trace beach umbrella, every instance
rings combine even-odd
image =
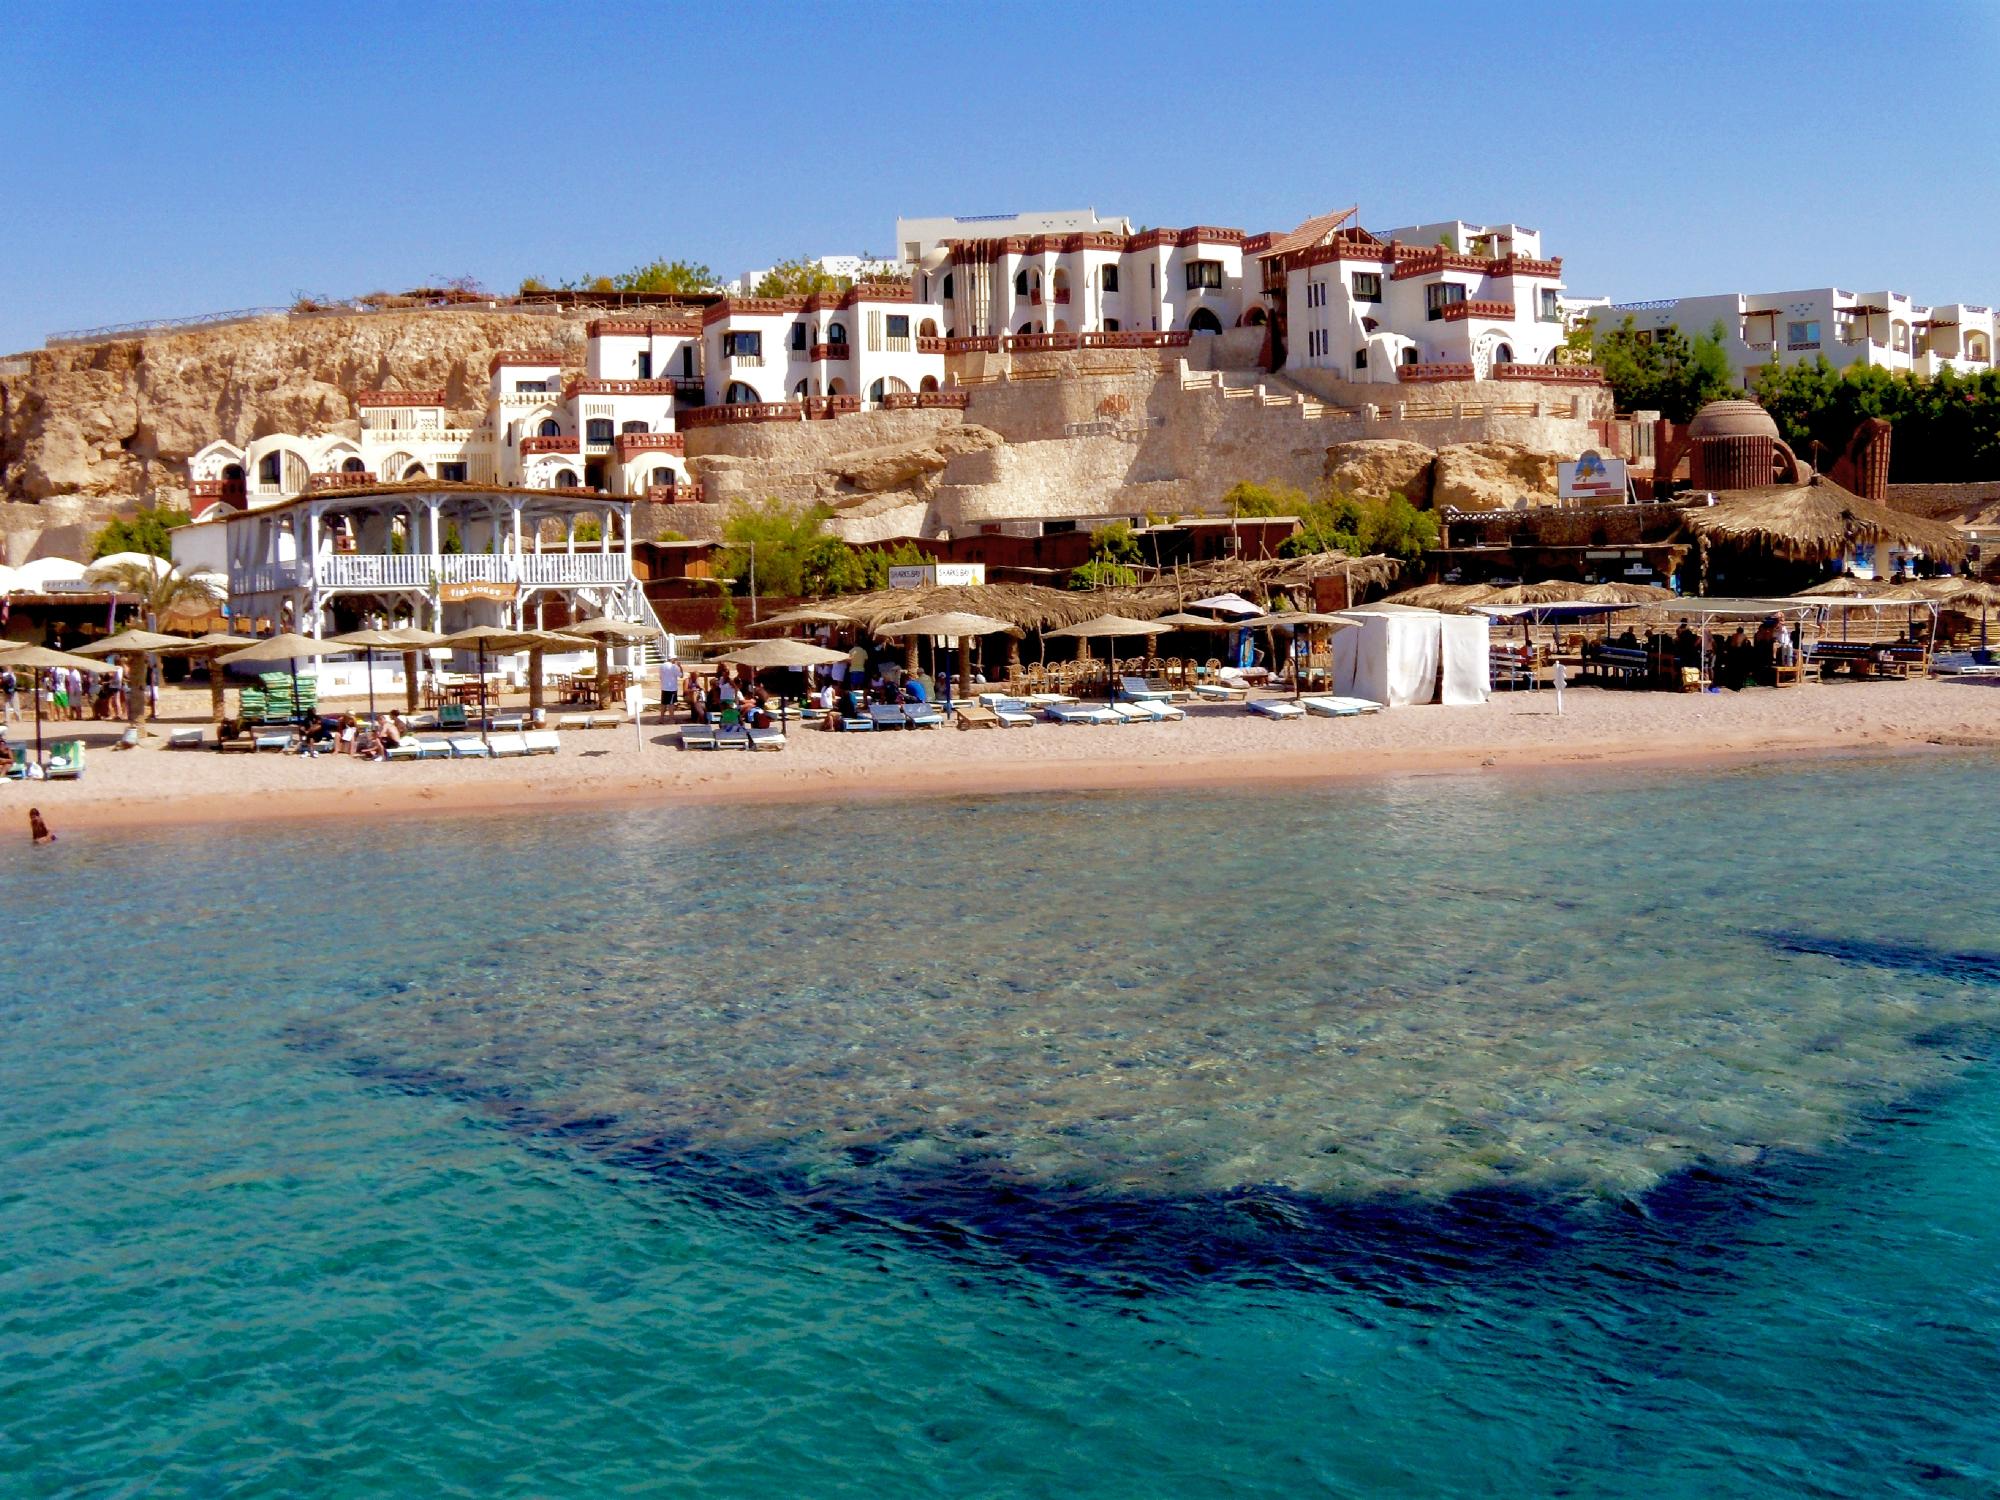
[[[490,718],[486,684],[485,661],[487,653],[504,654],[535,648],[546,643],[547,633],[506,626],[476,626],[442,637],[435,644],[452,649],[474,649],[476,653],[481,715],[481,739],[491,748],[487,738]]]
[[[789,639],[774,639],[745,645],[719,655],[714,660],[759,670],[769,668],[808,669],[815,666],[847,662],[848,656],[846,652],[820,647],[804,641]]]
[[[771,617],[760,622],[755,622],[748,628],[759,629],[789,626],[796,624],[857,624],[854,616],[841,610],[818,606],[803,606]]]
[[[386,632],[401,644],[406,674],[406,706],[412,714],[418,709],[420,685],[417,658],[419,653],[435,645],[443,638],[441,633],[414,626],[394,628]]]
[[[954,675],[961,683],[970,674],[970,642],[973,638],[1003,632],[1019,633],[1019,628],[1008,621],[964,611],[948,611],[921,615],[905,620],[876,625],[873,633],[879,636],[918,636],[955,638],[959,641],[958,670]],[[945,703],[948,712],[953,705],[949,684]]]
[[[397,633],[388,630],[365,628],[326,639],[327,645],[350,649],[358,649],[363,652],[368,681],[368,713],[371,723],[376,716],[375,693],[373,681],[373,649],[400,649],[404,643]]]
[[[1081,639],[1101,638],[1107,641],[1157,634],[1159,627],[1155,622],[1139,620],[1117,615],[1103,615],[1044,632],[1046,637],[1075,637]],[[1115,675],[1107,665],[1107,701],[1115,699],[1116,689]],[[1108,652],[1114,662],[1116,654]]]
[[[664,633],[655,627],[605,616],[599,616],[563,627],[564,633],[591,638],[596,644],[597,694],[599,707],[605,706],[608,680],[608,645],[613,640],[628,644],[658,638]]]
[[[188,638],[133,627],[79,648],[76,654],[97,657],[119,656],[122,667],[126,655],[142,659],[142,671],[136,685],[131,674],[127,672],[128,718],[136,742],[136,727],[145,717],[148,687],[147,676],[143,669],[143,658],[163,652],[174,651],[185,645]]]
[[[101,664],[90,658],[37,646],[0,646],[0,665],[29,668],[37,674],[35,684],[36,762],[41,763],[43,753],[42,718],[39,673],[58,668],[83,672],[96,672]]]
[[[218,657],[219,663],[287,661],[290,671],[295,725],[302,727],[303,717],[300,710],[297,661],[300,656],[315,657],[325,654],[327,647],[323,640],[293,632],[284,633],[256,640],[246,646]]]
[[[1233,616],[1254,616],[1264,613],[1263,607],[1252,602],[1234,591],[1193,601],[1192,608],[1210,609]]]
[[[1161,630],[1202,630],[1219,631],[1235,628],[1232,623],[1209,616],[1196,615],[1185,611],[1179,611],[1157,618],[1152,623]]]
[[[1340,615],[1303,611],[1271,613],[1238,622],[1245,628],[1264,628],[1272,630],[1281,627],[1295,629],[1317,629],[1329,632],[1358,627],[1361,622]],[[1296,698],[1302,696],[1302,675],[1297,664],[1295,634],[1292,663]]]
[[[226,716],[226,705],[224,697],[224,675],[214,657],[252,643],[252,637],[225,632],[212,632],[185,641],[170,654],[208,658],[207,665],[210,686],[212,722],[220,724]]]

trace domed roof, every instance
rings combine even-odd
[[[1779,432],[1776,423],[1767,411],[1753,400],[1716,400],[1701,408],[1694,416],[1687,429],[1690,438],[1735,437],[1746,436],[1778,438]]]

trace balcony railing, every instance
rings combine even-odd
[[[1476,378],[1476,370],[1470,362],[1434,362],[1419,364],[1406,364],[1398,366],[1397,372],[1399,381],[1407,383],[1470,381]]]
[[[374,554],[352,553],[331,555],[320,559],[315,571],[319,586],[329,588],[427,587],[431,579],[433,558],[425,554]]]
[[[862,397],[851,394],[826,396],[810,396],[794,401],[767,403],[744,403],[699,409],[682,415],[683,426],[689,429],[762,423],[824,420],[863,411]],[[881,409],[965,409],[971,393],[961,390],[888,393],[881,404]],[[1057,336],[1074,339],[1075,335]]]
[[[941,337],[919,335],[916,341],[917,352],[927,354],[944,354],[951,352],[949,345],[960,341],[949,340]]]
[[[526,553],[518,558],[518,571],[515,580],[526,586],[561,586],[595,584],[621,584],[629,581],[632,576],[622,549],[610,552]],[[509,557],[502,560],[512,562],[517,560]]]
[[[523,437],[519,443],[519,451],[522,456],[547,453],[570,455],[580,455],[579,440],[575,435],[539,435]]]
[[[314,492],[333,491],[344,489],[373,487],[379,483],[376,473],[364,471],[341,471],[332,473],[316,473],[309,476],[309,489]]]
[[[1508,380],[1584,384],[1602,384],[1604,379],[1602,371],[1598,366],[1584,364],[1555,364],[1499,363],[1492,367],[1492,377],[1501,380]]]
[[[1787,342],[1786,348],[1788,352],[1818,351],[1822,346],[1820,340],[1811,340],[1809,341]]]
[[[487,428],[415,427],[363,428],[361,436],[364,443],[393,446],[413,442],[464,444],[490,437]]]
[[[811,345],[809,352],[809,361],[846,360],[851,358],[851,346],[844,342],[828,342]]]
[[[296,564],[285,563],[230,570],[232,595],[272,592],[296,587],[301,579]]]
[[[659,505],[694,504],[703,503],[704,492],[700,482],[649,486],[644,497],[648,503]]]
[[[662,452],[680,454],[685,452],[685,438],[680,432],[651,432],[647,433],[620,433],[615,440],[618,460],[623,463],[639,452]]]
[[[737,366],[745,368],[761,368],[764,362],[761,353],[725,352],[723,357]]]
[[[577,584],[625,583],[631,578],[622,549],[611,552],[544,553],[394,554],[334,554],[320,559],[316,580],[321,588],[428,588],[435,584],[482,583],[515,583],[531,586],[563,586]]]
[[[576,378],[564,384],[563,394],[566,399],[574,399],[578,394],[645,395],[675,395],[674,381],[670,379],[618,379]]]
[[[1515,316],[1515,304],[1496,300],[1463,300],[1445,304],[1442,310],[1442,320],[1449,323],[1469,320],[1512,321]]]

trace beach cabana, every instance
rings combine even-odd
[[[1339,695],[1367,699],[1390,707],[1437,702],[1460,706],[1486,702],[1490,687],[1489,620],[1483,615],[1459,616],[1385,602],[1339,613],[1361,628],[1336,634],[1333,643],[1334,692]]]
[[[1159,627],[1153,622],[1115,615],[1101,615],[1044,632],[1047,637],[1073,637],[1084,643],[1095,637],[1110,641],[1156,634]],[[1116,695],[1116,673],[1107,665],[1107,697],[1114,700]],[[1115,658],[1115,653],[1108,652],[1106,656]]]

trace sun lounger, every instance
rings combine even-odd
[[[26,779],[29,765],[29,749],[24,745],[14,745],[11,750],[5,773],[7,779]]]
[[[1026,694],[1024,700],[1039,708],[1046,708],[1053,705],[1067,705],[1080,703],[1080,699],[1074,695],[1049,692]]]
[[[524,734],[518,732],[489,734],[490,755],[495,758],[510,757],[525,757],[529,752]]]
[[[1263,717],[1282,720],[1303,719],[1306,715],[1305,709],[1297,703],[1290,700],[1267,698],[1246,701],[1245,707],[1250,713]]]
[[[406,738],[385,751],[384,760],[393,761],[416,760],[424,758],[424,750],[422,744],[413,738]]]
[[[765,750],[783,750],[786,745],[786,737],[782,730],[776,727],[766,728],[758,728],[753,726],[746,729],[749,741],[749,747],[752,751]]]
[[[1124,674],[1120,679],[1120,693],[1123,699],[1130,702],[1159,701],[1172,701],[1172,692],[1163,689],[1157,690],[1150,686],[1145,678]]]
[[[447,741],[451,758],[490,758],[492,753],[486,741],[477,736],[450,736]]]
[[[252,737],[253,750],[257,752],[268,750],[284,751],[290,747],[294,735],[290,728],[279,730],[257,730]]]
[[[1056,703],[1044,706],[1043,712],[1053,721],[1066,724],[1121,724],[1127,721],[1112,709],[1102,704]]]
[[[1199,698],[1210,701],[1232,702],[1246,700],[1249,690],[1247,684],[1238,683],[1204,682],[1195,687],[1194,692]]]
[[[557,731],[544,729],[531,729],[524,732],[523,739],[528,754],[557,754],[561,748]]]
[[[169,734],[168,748],[200,748],[205,738],[206,730],[198,726],[185,726],[172,729]]]
[[[514,732],[524,731],[526,725],[526,714],[519,712],[509,712],[490,716],[487,727],[491,730]]]
[[[682,750],[695,749],[705,749],[712,750],[716,748],[715,730],[713,726],[705,723],[685,725],[679,732],[679,743]]]
[[[909,727],[909,721],[900,705],[886,704],[870,704],[867,715],[877,729],[900,729]]]
[[[1032,705],[1020,699],[1001,698],[988,706],[1005,728],[1032,727],[1038,722]]]
[[[945,717],[941,710],[931,704],[904,704],[903,710],[906,721],[911,728],[941,728],[945,721]]]
[[[464,729],[468,727],[468,719],[465,707],[460,704],[444,704],[437,711],[437,725],[442,730]]]
[[[734,724],[725,723],[715,726],[715,748],[748,750],[752,747],[748,729],[739,722]]]
[[[1127,702],[1111,705],[1112,709],[1129,722],[1158,722],[1185,719],[1186,711],[1171,703],[1149,700],[1136,702]]]
[[[49,780],[68,779],[80,779],[84,769],[84,745],[79,739],[59,742],[52,747],[44,769],[45,778]]]
[[[1298,700],[1309,715],[1325,717],[1345,717],[1381,712],[1383,706],[1371,700],[1348,697],[1320,695]]]
[[[573,713],[557,716],[557,729],[587,729],[591,727],[591,716],[587,713]]]

